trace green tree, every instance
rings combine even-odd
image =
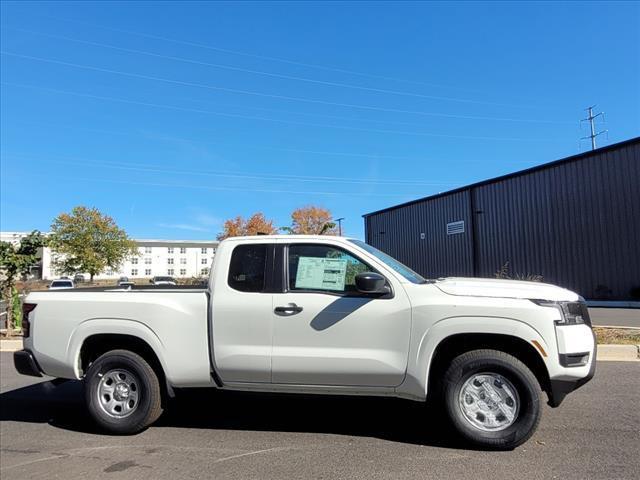
[[[46,245],[47,240],[39,231],[34,231],[22,238],[19,243],[14,244],[7,242],[0,242],[0,262],[1,284],[2,297],[6,304],[7,324],[7,331],[9,335],[16,325],[15,320],[20,320],[19,311],[19,298],[15,286],[16,280],[29,274],[32,267],[38,263],[38,255],[40,248]]]
[[[62,213],[55,218],[51,226],[50,244],[53,254],[53,264],[56,271],[66,274],[72,274],[80,272],[88,272],[91,280],[107,268],[117,270],[125,260],[138,254],[137,246],[115,222],[110,216],[104,215],[97,209],[77,206],[69,213]]]

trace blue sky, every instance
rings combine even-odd
[[[579,126],[585,107],[595,103],[605,112],[609,136],[598,138],[602,146],[639,135],[640,127],[640,4],[611,2],[529,3],[335,3],[3,2],[1,6],[1,230],[47,230],[54,216],[79,204],[99,207],[136,238],[213,239],[225,218],[262,211],[279,225],[287,225],[293,208],[310,204],[325,206],[345,221],[345,234],[363,237],[363,213],[578,153],[588,148],[586,125]]]

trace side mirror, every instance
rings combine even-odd
[[[355,282],[357,290],[362,293],[388,293],[388,289],[386,287],[386,279],[380,274],[372,272],[365,272],[356,275]]]

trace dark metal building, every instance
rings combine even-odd
[[[506,263],[511,276],[541,275],[544,280],[576,291],[588,299],[640,299],[640,136],[630,140],[440,194],[413,201],[364,215],[366,242],[390,254],[428,278],[451,276],[493,277]]]

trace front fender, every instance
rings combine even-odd
[[[399,393],[412,398],[426,399],[428,388],[429,373],[435,351],[440,343],[449,337],[459,334],[495,334],[516,337],[530,344],[534,340],[538,342],[546,352],[551,352],[551,348],[545,341],[541,333],[525,322],[513,318],[482,316],[460,316],[444,318],[438,321],[425,331],[412,344],[405,381],[398,389]],[[545,358],[541,356],[546,365]]]

